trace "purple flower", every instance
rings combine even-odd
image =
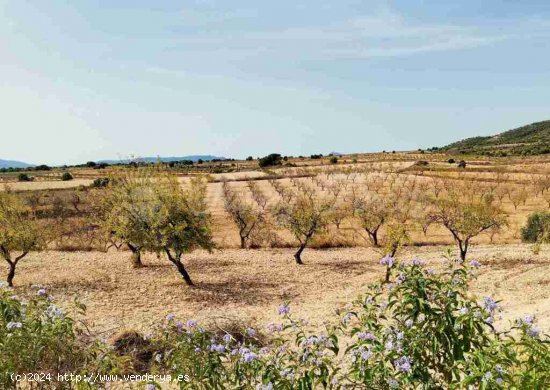
[[[220,353],[223,353],[225,350],[225,346],[221,344],[213,344],[210,346],[210,350],[213,351]]]
[[[259,390],[273,390],[273,386],[271,382],[270,381],[267,385],[259,384],[257,385],[256,389]]]
[[[343,316],[342,320],[342,323],[346,324],[348,322],[352,319],[353,315],[352,313],[347,313]]]
[[[492,379],[492,373],[490,372],[486,372],[483,376],[483,380],[486,381],[490,381],[488,380]]]
[[[411,327],[412,327],[414,322],[413,321],[412,319],[408,319],[405,321],[405,325],[410,328]]]
[[[177,321],[179,322],[176,322],[175,326],[178,330],[182,330],[184,325],[181,321]]]
[[[393,266],[395,262],[394,258],[392,258],[392,257],[388,255],[384,257],[380,262],[381,265],[385,265],[389,268],[393,267]]]
[[[387,381],[389,388],[390,388],[394,389],[399,388],[399,383],[398,381],[394,379],[391,379]]]
[[[534,327],[532,327],[528,329],[527,333],[529,337],[535,338],[539,337],[540,333],[540,330]]]
[[[197,326],[197,321],[193,319],[189,319],[186,324],[188,328],[192,328]]]
[[[367,360],[372,356],[372,352],[369,350],[365,351],[361,354],[361,359],[363,360]]]
[[[464,307],[460,309],[459,312],[460,315],[464,315],[468,314],[469,311],[468,308]]]
[[[199,353],[202,352],[202,349],[198,347],[197,347],[194,349],[195,353]]]
[[[483,304],[484,308],[490,312],[491,312],[495,311],[498,307],[498,304],[490,297],[485,297],[483,301]]]
[[[411,359],[407,356],[402,356],[401,358],[397,359],[394,363],[395,366],[399,371],[404,372],[409,372],[412,370]]]
[[[256,332],[253,328],[249,327],[245,330],[246,334],[250,337],[256,337],[257,333]]]
[[[419,266],[424,264],[424,262],[418,259],[413,259],[412,262],[413,266]]]
[[[37,295],[42,296],[46,295],[47,293],[46,289],[42,288],[37,291]]]
[[[175,319],[175,315],[173,314],[169,314],[166,316],[166,320],[169,321],[173,321]]]
[[[290,313],[290,309],[289,305],[285,303],[278,306],[278,311],[279,315],[286,315]]]
[[[242,359],[244,363],[249,363],[257,359],[258,357],[258,355],[253,352],[248,352],[244,354],[243,355]]]
[[[362,340],[376,340],[376,337],[372,334],[369,332],[359,332],[358,335],[359,339]]]
[[[499,377],[495,379],[495,381],[498,385],[502,386],[504,384],[504,380],[501,378]]]
[[[477,268],[481,267],[481,263],[480,263],[476,260],[471,260],[473,261],[469,261],[471,262],[469,263],[471,267]]]
[[[231,340],[231,335],[229,334],[225,334],[223,337],[224,342],[229,343]]]
[[[158,388],[154,385],[152,384],[148,384],[145,386],[145,390],[155,390]]]

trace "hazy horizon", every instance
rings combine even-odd
[[[234,158],[254,157],[274,152],[286,155],[306,155],[331,152],[350,153],[416,149],[440,146],[471,136],[489,135],[549,118],[550,84],[550,3],[539,1],[512,2],[496,1],[424,1],[414,4],[409,1],[283,1],[265,4],[249,0],[218,4],[213,1],[158,1],[151,5],[143,1],[93,2],[34,1],[26,2],[0,0],[0,70],[2,74],[0,101],[5,110],[0,117],[0,159],[52,165],[77,164],[92,160],[109,160],[127,156],[179,156],[204,154]]]

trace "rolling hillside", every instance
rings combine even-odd
[[[4,160],[0,159],[0,168],[25,168],[30,167],[33,165],[24,162],[11,160]]]
[[[468,138],[448,145],[439,149],[450,153],[465,154],[473,154],[493,156],[522,155],[531,155],[546,154],[550,153],[550,120],[538,122],[514,129],[492,136]]]

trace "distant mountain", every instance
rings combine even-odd
[[[196,162],[199,160],[207,161],[216,160],[228,160],[224,157],[219,157],[211,155],[187,155],[189,156],[173,157],[139,157],[117,160],[101,160],[96,162],[100,163],[115,164],[123,162],[139,161],[144,162],[156,162],[159,160],[163,162],[179,161],[186,160],[190,160]]]
[[[25,162],[10,160],[4,160],[0,159],[0,168],[25,168],[33,166],[32,164],[25,163]]]
[[[451,153],[472,154],[494,156],[519,155],[531,155],[546,154],[550,153],[550,120],[538,122],[511,130],[492,136],[468,138],[448,145],[438,149]]]

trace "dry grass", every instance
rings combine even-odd
[[[89,186],[94,181],[91,179],[74,179],[69,181],[53,180],[49,180],[26,182],[15,182],[7,183],[4,185],[0,185],[0,191],[4,190],[7,184],[12,190],[17,191],[33,191],[42,190],[57,189],[76,188],[80,186]]]
[[[263,325],[276,318],[276,307],[285,299],[291,300],[294,313],[310,319],[313,326],[318,326],[328,319],[336,319],[334,312],[362,292],[368,284],[383,277],[383,270],[378,264],[379,255],[371,249],[350,248],[326,250],[305,250],[304,255],[305,266],[294,265],[291,250],[227,250],[211,253],[197,252],[187,257],[188,268],[197,286],[193,288],[187,288],[168,261],[151,256],[145,258],[146,267],[142,269],[131,269],[128,252],[51,252],[32,254],[20,264],[15,282],[19,293],[29,292],[33,284],[43,285],[67,308],[76,296],[88,306],[88,313],[94,329],[113,334],[129,329],[146,330],[170,313],[174,313],[182,319],[195,318],[207,323],[227,323],[244,322]],[[527,313],[534,313],[540,320],[539,326],[546,331],[550,331],[550,293],[548,289],[550,265],[550,247],[545,246],[537,256],[533,255],[529,245],[481,246],[472,248],[470,256],[483,262],[478,280],[472,284],[472,293],[480,297],[487,295],[503,300],[502,323]],[[429,260],[436,268],[447,247],[410,248],[404,257],[413,256]]]

